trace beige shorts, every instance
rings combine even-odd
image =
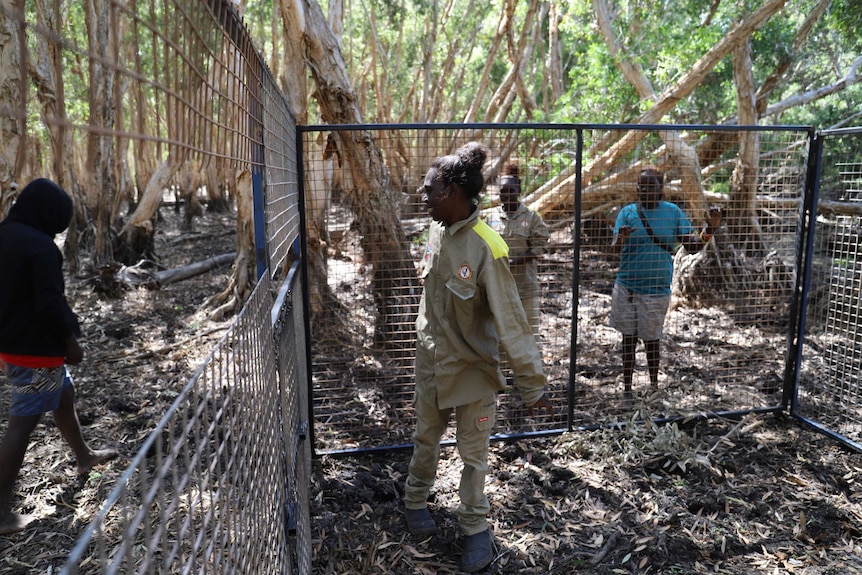
[[[664,321],[669,307],[671,296],[667,295],[652,296],[635,294],[620,284],[614,283],[612,295],[612,307],[609,319],[609,325],[619,331],[624,335],[635,335],[643,341],[652,341],[661,339]]]

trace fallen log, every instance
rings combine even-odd
[[[197,276],[222,266],[233,262],[236,256],[235,252],[215,256],[202,261],[193,263],[179,268],[157,272],[154,274],[155,280],[159,286],[162,286],[177,282]]]
[[[164,286],[197,276],[222,266],[233,262],[236,256],[235,252],[215,256],[208,259],[172,269],[165,270],[151,269],[158,265],[150,260],[140,260],[137,264],[130,266],[114,263],[103,266],[98,270],[98,275],[93,279],[94,291],[113,297],[119,297],[122,292],[132,288],[143,287],[150,289],[159,289]]]

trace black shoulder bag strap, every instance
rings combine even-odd
[[[642,210],[642,206],[638,202],[637,207],[638,215],[645,229],[654,243],[672,255],[675,253],[675,250],[671,248],[664,243],[659,240],[654,234],[651,228],[647,219],[644,215]]]

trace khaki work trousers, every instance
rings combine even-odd
[[[476,402],[454,408],[456,421],[456,445],[463,464],[459,488],[460,504],[457,512],[461,533],[468,536],[488,530],[487,516],[490,511],[490,504],[484,492],[485,482],[488,471],[488,457],[490,433],[495,422],[496,406],[496,393],[490,392],[488,396]],[[408,477],[406,481],[404,502],[407,509],[420,509],[426,507],[430,490],[435,480],[440,453],[440,440],[447,427],[453,408],[439,409],[435,396],[417,393],[415,402],[416,428],[413,435],[414,449],[408,469]]]

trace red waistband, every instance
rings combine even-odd
[[[54,356],[38,356],[0,353],[0,359],[9,364],[21,367],[30,368],[59,367],[65,365],[65,358]]]

